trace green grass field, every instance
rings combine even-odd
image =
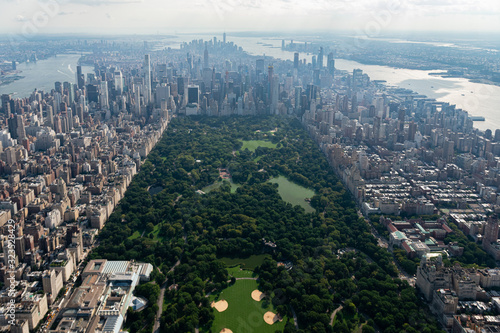
[[[202,189],[203,192],[208,193],[213,190],[217,189],[222,186],[223,183],[228,181],[226,180],[222,180],[224,181],[217,181],[212,184],[207,186]],[[236,184],[231,181],[230,180],[231,189],[231,193],[235,193],[238,187],[239,189],[240,185]]]
[[[249,257],[244,259],[238,258],[231,258],[223,257],[219,259],[222,261],[229,267],[237,265],[241,265],[241,268],[251,270],[253,271],[256,267],[261,265],[266,257],[270,257],[270,256],[266,254],[261,254],[263,255],[253,255]]]
[[[133,240],[140,237],[141,235],[141,231],[140,233],[137,229],[132,235],[128,237],[128,239]]]
[[[243,145],[240,150],[244,150],[247,149],[252,152],[254,152],[258,147],[275,148],[276,148],[277,144],[275,144],[269,141],[263,140],[242,140]]]
[[[228,302],[228,309],[220,313],[214,309],[215,317],[210,333],[219,333],[223,328],[227,328],[231,329],[233,333],[245,332],[250,333],[273,333],[277,330],[281,331],[284,329],[287,318],[283,318],[282,322],[277,322],[272,325],[268,325],[263,318],[264,314],[268,311],[272,311],[276,314],[276,311],[270,303],[264,300],[259,302],[255,301],[250,297],[253,290],[257,289],[257,282],[254,280],[238,280],[235,284],[223,290],[220,294],[211,296],[209,301],[216,301],[224,299]],[[267,305],[267,307],[262,306]]]
[[[230,276],[237,278],[245,278],[256,277],[256,275],[253,271],[246,269],[241,268],[241,267],[242,266],[238,265],[234,267],[228,267],[227,270]]]

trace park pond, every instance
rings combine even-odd
[[[269,180],[269,182],[278,184],[278,191],[283,200],[294,205],[298,205],[305,209],[306,213],[311,213],[315,211],[314,208],[304,199],[311,198],[316,194],[313,190],[304,187],[292,182],[283,176],[279,176],[279,177]]]

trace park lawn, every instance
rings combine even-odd
[[[132,235],[128,237],[128,239],[133,240],[139,238],[141,235],[141,231],[140,233],[137,229]]]
[[[242,266],[238,265],[233,267],[228,267],[227,270],[230,276],[237,278],[249,278],[256,277],[256,275],[253,271],[246,269],[241,268],[241,267]]]
[[[153,231],[151,232],[153,235],[153,240],[158,241],[162,241],[165,239],[161,236],[159,236],[160,228],[160,224],[156,224],[158,225],[155,225]]]
[[[213,190],[220,188],[224,182],[228,180],[222,180],[224,181],[217,181],[212,184],[207,186],[202,189],[203,192],[208,193]],[[232,180],[230,181],[231,189],[231,193],[235,193],[236,191],[241,185],[236,184],[232,182]]]
[[[241,265],[241,268],[251,270],[253,271],[256,267],[261,266],[264,261],[266,257],[270,259],[270,255],[266,254],[263,254],[259,255],[252,255],[249,257],[244,259],[240,258],[228,258],[226,257],[218,258],[222,261],[229,267],[237,265]]]
[[[276,312],[271,303],[263,300],[259,302],[255,301],[250,297],[253,290],[258,289],[256,280],[237,280],[236,283],[223,290],[220,294],[210,296],[210,301],[216,301],[224,299],[228,302],[228,309],[220,313],[214,309],[215,318],[211,328],[211,333],[218,333],[224,328],[230,328],[234,333],[241,332],[275,333],[278,330],[283,331],[287,320],[286,316],[281,322],[277,322],[272,325],[268,325],[263,318],[264,314],[268,311]],[[267,304],[267,308],[262,306]]]
[[[240,150],[244,150],[247,149],[252,152],[256,152],[254,151],[259,147],[272,148],[276,148],[277,144],[264,140],[241,140],[243,144]]]

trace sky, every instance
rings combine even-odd
[[[233,31],[354,31],[368,35],[373,35],[398,31],[464,31],[500,33],[500,0],[315,0],[0,0],[0,33],[28,35],[51,33],[134,34],[164,34]]]

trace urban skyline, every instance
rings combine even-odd
[[[312,1],[256,0],[248,2],[238,0],[186,1],[174,0],[167,3],[157,0],[118,0],[96,1],[64,0],[22,1],[1,0],[2,11],[0,15],[0,33],[14,34],[29,33],[91,33],[109,34],[156,33],[166,34],[174,32],[231,31],[359,31],[399,32],[403,31],[500,32],[500,4],[494,0],[481,1],[471,0],[446,1],[408,0],[373,1],[363,0],[353,1],[337,0],[333,1],[317,0]]]

